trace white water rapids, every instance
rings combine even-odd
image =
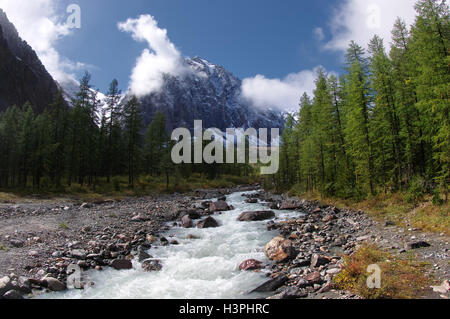
[[[177,240],[181,245],[174,245],[153,247],[149,250],[149,254],[162,261],[163,269],[159,272],[144,272],[138,262],[134,261],[132,270],[117,271],[108,268],[103,271],[89,271],[83,275],[88,277],[88,282],[94,282],[95,286],[79,290],[72,289],[61,293],[42,294],[39,298],[110,299],[242,299],[266,297],[268,295],[254,294],[247,293],[268,280],[265,274],[250,271],[244,272],[239,270],[239,266],[243,261],[253,258],[266,263],[270,263],[264,253],[264,246],[274,237],[279,234],[275,231],[267,231],[266,225],[268,221],[254,222],[240,222],[236,219],[243,211],[268,210],[261,203],[255,204],[245,203],[244,193],[235,193],[227,196],[227,203],[234,206],[235,210],[212,216],[218,221],[220,227],[216,228],[200,229],[195,228],[187,229],[175,227],[163,234],[166,238]],[[299,212],[275,211],[277,219],[287,219],[294,216],[298,216]],[[200,238],[198,239],[185,239],[189,234]]]

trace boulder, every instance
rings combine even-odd
[[[176,212],[176,218],[178,218],[183,217],[187,215],[191,220],[200,219],[203,215],[203,209],[184,209]]]
[[[305,288],[311,286],[312,286],[323,283],[320,273],[316,271],[317,272],[313,272],[300,279],[297,285],[297,287],[301,288]]]
[[[137,255],[139,262],[141,262],[147,259],[152,258],[152,256],[150,255],[145,251],[141,249],[137,251],[139,252],[138,253]]]
[[[212,203],[211,201],[205,201],[201,203],[201,206],[203,209],[210,208],[210,207]]]
[[[214,213],[215,212],[225,211],[229,211],[230,209],[229,205],[224,201],[220,200],[216,202],[210,204],[210,211]]]
[[[312,272],[304,277],[304,278],[310,285],[319,284],[323,281],[322,280],[321,276],[319,272]]]
[[[238,217],[238,221],[261,221],[274,218],[276,214],[272,211],[252,211],[250,212],[244,212]]]
[[[242,271],[258,270],[262,268],[262,262],[258,261],[254,259],[250,259],[241,263],[239,267]]]
[[[189,215],[185,215],[184,217],[183,215],[182,222],[182,227],[185,228],[192,228],[193,224],[192,220]]]
[[[0,278],[0,296],[1,296],[10,290],[13,289],[13,286],[9,277],[7,276]]]
[[[296,200],[286,200],[281,203],[280,210],[295,210],[303,208],[303,207],[302,203]]]
[[[423,241],[415,241],[406,244],[406,249],[411,250],[417,249],[430,247],[432,245],[427,242]]]
[[[70,255],[74,258],[81,260],[83,260],[87,258],[87,255],[85,250],[79,249],[74,250],[70,251]]]
[[[279,299],[287,300],[294,299],[306,298],[308,295],[308,293],[304,290],[297,287],[289,287],[280,295]]]
[[[12,300],[19,300],[24,299],[22,295],[22,294],[15,290],[11,290],[7,292],[2,296],[3,299]]]
[[[14,289],[23,294],[28,294],[32,292],[31,289],[31,284],[29,279],[25,277],[21,276],[20,276],[14,286],[15,286]]]
[[[158,260],[152,259],[154,260],[147,260],[142,263],[142,269],[146,272],[159,271],[162,269],[162,265],[160,261]]]
[[[258,203],[258,199],[254,198],[250,198],[244,201],[247,203],[254,204]]]
[[[92,205],[88,203],[83,203],[80,207],[80,209],[87,209],[92,208]]]
[[[219,227],[219,225],[217,221],[213,218],[211,217],[207,217],[207,218],[201,221],[197,224],[197,228],[203,229],[206,228],[214,228]]]
[[[274,261],[279,262],[283,262],[295,257],[295,250],[293,246],[291,241],[286,239],[282,237],[276,237],[269,242],[265,247],[265,253],[268,258]]]
[[[311,265],[309,265],[313,268],[325,265],[331,262],[331,258],[324,256],[322,256],[318,254],[314,254],[311,259]]]
[[[45,277],[42,281],[43,285],[49,289],[49,290],[57,292],[66,290],[67,289],[65,284],[58,280],[52,277]]]
[[[336,218],[332,215],[329,215],[325,216],[322,220],[322,222],[327,223],[334,220]]]
[[[9,242],[12,247],[18,248],[22,248],[24,246],[24,242],[20,240],[13,239],[9,240]]]
[[[131,218],[131,221],[134,222],[145,222],[149,220],[149,218],[143,215],[139,214],[140,215],[137,215]]]
[[[274,278],[264,283],[255,289],[250,292],[253,293],[258,292],[261,293],[265,293],[274,291],[281,287],[288,281],[288,277],[284,275],[280,275],[280,276]]]
[[[116,270],[127,270],[132,269],[132,263],[130,260],[122,259],[115,259],[117,260],[113,260],[110,264],[110,267],[114,268]]]

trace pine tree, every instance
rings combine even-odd
[[[145,153],[146,161],[147,173],[151,175],[161,175],[163,172],[163,167],[165,155],[168,151],[169,137],[166,130],[166,122],[164,114],[160,112],[157,112],[153,120],[149,126],[146,133],[146,143]]]
[[[371,82],[371,86],[376,95],[373,111],[372,136],[371,138],[374,143],[374,152],[379,151],[375,154],[375,158],[384,160],[376,162],[378,167],[376,175],[381,176],[385,175],[382,181],[385,185],[388,181],[388,175],[394,177],[395,189],[399,189],[401,184],[403,168],[403,154],[402,143],[400,137],[400,124],[394,90],[394,79],[392,75],[392,64],[385,51],[383,41],[379,36],[374,36],[369,43]]]
[[[139,105],[138,99],[134,96],[125,104],[123,111],[126,141],[127,141],[128,165],[129,185],[134,188],[135,179],[138,173],[141,154],[141,149],[142,139],[141,134],[142,126],[142,122]]]
[[[120,122],[121,112],[119,103],[121,98],[121,92],[118,86],[118,81],[114,79],[111,83],[106,97],[106,109],[105,109],[107,116],[107,153],[109,158],[111,159],[115,158],[115,161],[108,161],[106,169],[107,173],[107,182],[110,183],[111,175],[120,172],[120,160],[118,157],[121,139],[120,128]]]
[[[369,108],[371,97],[369,94],[368,77],[368,69],[367,60],[364,56],[365,52],[359,45],[352,41],[350,44],[346,57],[347,61],[348,79],[345,107],[348,116],[345,130],[346,134],[346,143],[348,147],[349,154],[355,164],[355,171],[357,183],[362,186],[367,182],[371,194],[375,194],[374,175],[374,162],[372,146],[370,138],[369,125],[370,112]]]
[[[450,19],[449,8],[445,1],[419,0],[415,6],[417,13],[416,21],[412,29],[412,48],[414,61],[417,65],[418,73],[414,80],[417,86],[418,101],[417,106],[425,121],[424,139],[432,145],[433,155],[433,165],[427,170],[428,176],[435,176],[447,198],[449,188],[450,172],[450,121],[449,117],[450,107],[450,59],[449,54],[450,42]]]

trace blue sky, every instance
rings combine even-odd
[[[150,14],[155,17],[160,27],[167,29],[169,38],[184,56],[199,56],[213,63],[221,65],[241,78],[262,74],[270,78],[280,78],[292,72],[313,68],[321,63],[328,69],[340,69],[340,57],[334,52],[321,50],[312,30],[327,21],[336,2],[327,0],[308,1],[288,0],[283,1],[263,0],[236,0],[222,1],[200,0],[187,1],[183,0],[132,0],[127,2],[116,0],[83,0],[77,2],[82,10],[82,29],[74,31],[73,35],[65,38],[57,44],[59,52],[72,60],[80,61],[95,66],[92,70],[94,83],[103,91],[113,78],[117,78],[122,85],[126,87],[131,70],[137,58],[146,45],[134,41],[129,35],[118,30],[117,23],[131,17],[135,18],[141,14]],[[61,3],[62,7],[72,1]]]
[[[302,92],[313,93],[315,68],[322,66],[329,72],[340,73],[343,53],[350,40],[355,40],[364,46],[374,34],[380,34],[389,43],[392,26],[396,17],[401,16],[410,24],[414,19],[413,0],[317,0],[313,1],[295,0],[133,0],[0,0],[0,6],[16,26],[21,36],[34,48],[49,71],[60,83],[79,78],[86,68],[92,73],[92,83],[104,93],[112,79],[117,78],[124,92],[133,85],[131,78],[146,79],[145,67],[149,67],[149,72],[155,72],[150,64],[138,63],[137,59],[145,55],[145,51],[154,52],[153,36],[165,28],[168,35],[160,39],[163,43],[162,52],[174,45],[180,58],[198,56],[220,65],[244,80],[243,89],[244,95],[260,106],[290,107],[295,109]],[[68,29],[65,23],[67,18],[66,7],[74,3],[81,7],[81,29]],[[140,26],[152,34],[137,41],[133,36],[140,32],[136,27],[137,22],[147,20],[147,25]],[[137,18],[129,23],[127,31],[119,30],[118,23]],[[164,54],[156,54],[160,61],[165,62]],[[148,23],[158,25],[148,29]],[[137,65],[141,74],[133,71]],[[149,15],[147,19],[142,19],[141,15]]]

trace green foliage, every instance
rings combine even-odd
[[[66,230],[70,229],[68,225],[64,223],[61,223],[59,226],[60,228]]]
[[[434,189],[439,189],[440,194],[435,194],[436,202],[442,197],[447,201],[450,182],[450,62],[449,51],[450,27],[449,8],[445,1],[421,0],[416,3],[417,18],[410,30],[400,18],[395,23],[392,33],[392,45],[387,53],[382,39],[376,35],[370,40],[368,53],[359,45],[352,41],[346,54],[345,73],[338,79],[332,75],[328,77],[322,69],[318,71],[314,95],[311,99],[306,95],[302,96],[297,121],[289,119],[283,135],[282,153],[280,172],[274,180],[278,190],[288,190],[294,185],[297,192],[317,192],[327,196],[362,200],[380,193],[391,193],[408,190],[408,199],[414,204]]]
[[[54,102],[42,113],[36,115],[31,105],[27,103],[21,107],[12,106],[0,115],[0,189],[22,193],[66,193],[87,194],[128,192],[130,188],[133,194],[145,195],[146,192],[161,191],[161,182],[165,192],[190,190],[187,184],[193,174],[200,174],[204,180],[204,184],[208,187],[209,179],[217,179],[216,186],[234,184],[222,176],[236,176],[244,185],[256,169],[246,164],[187,164],[173,165],[171,158],[171,151],[174,144],[167,132],[165,115],[161,112],[157,113],[147,129],[143,126],[139,101],[134,95],[121,102],[121,92],[116,80],[112,81],[103,106],[90,82],[91,76],[86,72],[80,82],[79,90],[74,99],[68,104],[64,99],[61,92],[55,96]],[[143,174],[151,177],[152,183],[142,182],[140,178]],[[128,181],[121,180],[123,175],[128,175]]]
[[[121,189],[120,184],[120,179],[118,177],[114,177],[112,180],[113,185],[114,189],[114,191],[119,192],[120,192]]]
[[[411,184],[408,190],[405,198],[408,203],[411,203],[416,205],[419,201],[423,200],[424,196],[425,180],[421,177],[416,175],[413,179]]]

